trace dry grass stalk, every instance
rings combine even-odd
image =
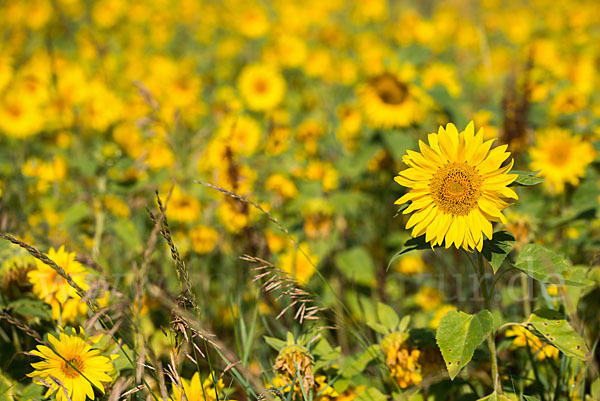
[[[256,273],[253,280],[255,282],[263,279],[262,288],[266,293],[276,295],[275,300],[278,301],[284,297],[288,297],[291,302],[277,315],[276,320],[282,316],[289,310],[295,307],[297,308],[293,318],[301,324],[306,320],[319,320],[319,313],[325,309],[313,304],[314,301],[308,292],[298,287],[295,279],[286,272],[276,267],[271,263],[263,259],[245,254],[241,259],[257,265],[253,269]]]

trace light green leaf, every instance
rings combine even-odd
[[[90,207],[86,203],[80,202],[68,208],[65,212],[65,217],[63,223],[66,227],[70,227],[78,223],[87,217],[91,214]]]
[[[351,356],[345,359],[343,363],[343,367],[340,371],[344,377],[349,378],[353,377],[361,373],[366,369],[367,365],[379,355],[380,351],[380,345],[373,345],[368,348],[361,354]]]
[[[514,235],[508,231],[499,231],[494,233],[491,240],[484,240],[482,251],[483,256],[489,261],[494,273],[496,273],[502,263],[506,258],[513,246],[515,241]]]
[[[396,331],[400,322],[399,318],[395,311],[389,306],[383,303],[379,302],[377,306],[377,313],[379,321],[391,332]]]
[[[388,397],[380,391],[377,389],[373,387],[369,387],[357,395],[355,399],[357,401],[387,401]]]
[[[347,251],[341,252],[335,257],[335,261],[338,268],[347,278],[359,284],[371,286],[375,285],[375,267],[371,258],[367,251],[361,247],[356,247]]]
[[[498,394],[497,394],[495,390],[493,393],[489,395],[479,399],[478,401],[510,401],[510,399],[504,395]]]
[[[385,335],[389,333],[389,331],[387,327],[377,322],[367,322],[367,324],[370,328],[379,333]]]
[[[276,350],[278,351],[285,347],[286,346],[286,342],[282,340],[275,338],[266,336],[262,337],[264,338],[265,342]]]
[[[484,341],[487,335],[491,333],[493,325],[493,318],[491,314],[488,310],[484,310],[475,315],[471,315],[460,311],[452,310],[445,314],[442,318],[436,333],[437,344],[440,349],[446,365],[450,378],[454,379],[459,372],[472,358],[475,348]]]
[[[118,219],[120,220],[115,221],[112,226],[114,231],[127,248],[137,253],[141,252],[142,246],[142,241],[136,228],[132,221],[123,219]]]
[[[537,280],[547,284],[583,286],[593,285],[594,282],[581,275],[578,270],[574,270],[566,260],[552,251],[538,244],[528,244],[521,250],[514,266],[529,276]]]
[[[24,316],[37,317],[48,320],[52,319],[52,312],[50,306],[44,302],[40,300],[23,298],[24,299],[19,299],[12,302],[8,305],[12,311],[19,314]]]
[[[527,401],[540,401],[537,397],[525,395],[523,395],[524,399]]]
[[[510,173],[513,174],[518,174],[517,178],[512,185],[518,184],[526,186],[536,185],[545,181],[545,179],[537,176],[540,171],[531,172],[525,171],[512,170]]]
[[[544,337],[543,338],[564,353],[569,356],[578,358],[582,360],[587,360],[589,356],[589,351],[587,346],[581,337],[568,323],[559,312],[548,309],[542,309],[535,312],[531,315],[526,323],[531,326]]]

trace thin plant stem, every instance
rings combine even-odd
[[[502,394],[502,387],[500,384],[498,370],[498,363],[496,351],[494,331],[492,327],[492,332],[488,335],[487,340],[488,345],[491,357],[491,372],[494,391],[498,394]],[[491,310],[491,294],[488,290],[487,281],[485,275],[485,263],[483,259],[483,255],[479,252],[477,252],[477,261],[478,269],[477,273],[482,287],[482,294],[484,298],[484,304],[486,309]]]

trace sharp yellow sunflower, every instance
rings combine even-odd
[[[509,205],[508,199],[518,199],[517,194],[507,186],[517,178],[517,174],[508,174],[513,165],[514,160],[503,167],[501,166],[510,155],[506,150],[508,145],[502,145],[490,150],[494,139],[483,142],[484,134],[481,128],[475,136],[473,122],[470,122],[464,131],[459,133],[454,125],[450,123],[444,128],[440,127],[438,133],[429,134],[428,141],[429,145],[419,140],[420,153],[408,150],[402,161],[410,167],[399,173],[395,181],[411,190],[399,199],[396,204],[412,202],[403,212],[405,214],[414,212],[406,224],[407,229],[412,228],[412,237],[425,236],[425,240],[433,245],[440,245],[445,242],[445,248],[452,246],[469,250],[482,250],[484,234],[488,239],[492,237],[492,221],[507,222],[501,211]]]
[[[101,355],[100,351],[92,348],[93,344],[98,342],[102,336],[91,338],[86,341],[83,337],[83,328],[80,334],[73,332],[70,336],[62,331],[57,339],[49,333],[48,340],[54,349],[44,345],[38,345],[36,350],[31,351],[31,354],[39,357],[44,360],[32,364],[34,371],[27,375],[37,379],[50,387],[45,395],[46,398],[55,392],[57,401],[84,401],[88,398],[95,400],[93,386],[104,393],[103,382],[111,382],[112,378],[108,374],[114,369],[111,358]]]

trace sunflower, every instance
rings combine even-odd
[[[425,114],[425,99],[419,88],[401,79],[396,75],[390,72],[386,72],[373,77],[365,84],[359,88],[359,99],[368,122],[373,128],[403,127],[422,120]]]
[[[60,318],[70,321],[74,320],[78,312],[85,313],[87,309],[84,303],[80,303],[80,297],[75,289],[61,276],[51,267],[37,259],[35,259],[36,268],[28,272],[27,276],[29,280],[33,285],[33,291],[40,299],[52,306],[53,317],[56,321]],[[88,273],[85,267],[75,260],[75,253],[68,253],[62,245],[57,252],[54,248],[50,249],[47,256],[66,272],[80,288],[86,291],[90,288],[85,280]]]
[[[95,399],[93,386],[104,394],[103,382],[111,382],[112,378],[108,374],[114,369],[111,358],[101,355],[99,350],[91,348],[100,340],[101,336],[86,340],[83,335],[83,328],[80,333],[73,332],[71,335],[61,332],[58,339],[49,333],[48,340],[54,349],[44,345],[38,345],[36,350],[31,351],[31,354],[40,357],[42,361],[30,364],[35,370],[27,375],[37,379],[39,383],[49,387],[45,397],[55,393],[57,401],[84,401],[88,398]]]
[[[517,174],[508,174],[513,165],[514,161],[501,168],[503,163],[510,155],[505,144],[489,151],[494,140],[483,141],[484,134],[482,128],[474,135],[474,125],[471,121],[461,134],[452,123],[440,128],[437,134],[433,133],[428,136],[429,145],[419,141],[421,153],[408,150],[402,161],[410,167],[402,171],[395,179],[400,185],[410,188],[409,192],[396,201],[396,204],[411,203],[403,212],[405,214],[415,212],[409,219],[406,225],[407,229],[413,228],[412,237],[418,237],[425,234],[425,240],[433,245],[440,245],[445,241],[445,248],[454,245],[468,250],[475,249],[481,251],[483,244],[483,234],[491,240],[493,230],[491,221],[507,222],[501,211],[509,205],[509,199],[518,199],[516,193],[507,186],[517,178]]]
[[[565,184],[578,185],[580,180],[585,174],[585,168],[596,158],[596,152],[591,144],[583,141],[581,137],[570,133],[569,131],[557,128],[552,128],[538,132],[536,136],[537,145],[529,150],[532,161],[530,167],[534,170],[541,170],[541,174],[545,179],[544,186],[554,193],[560,193],[564,191]]]
[[[238,88],[249,109],[255,111],[262,111],[271,110],[278,106],[284,96],[286,87],[285,81],[281,74],[274,68],[266,64],[252,64],[243,69],[238,79]]]
[[[212,374],[201,383],[199,372],[195,372],[191,380],[181,379],[181,384],[173,383],[173,392],[170,401],[210,401],[223,399],[222,392],[225,386],[222,379],[219,379],[215,387],[215,381]]]

